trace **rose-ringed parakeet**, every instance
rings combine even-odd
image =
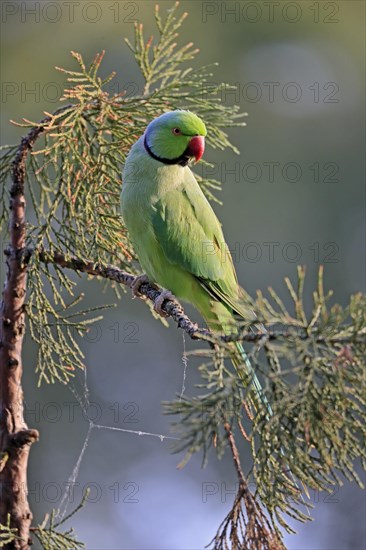
[[[206,127],[202,120],[190,111],[178,110],[165,113],[151,121],[144,133],[132,147],[127,157],[123,173],[121,200],[122,216],[141,265],[149,280],[170,291],[163,294],[156,306],[158,310],[165,298],[172,298],[171,292],[179,299],[190,302],[196,307],[212,330],[232,332],[238,316],[247,321],[254,319],[254,314],[245,306],[232,259],[224,238],[220,223],[190,169],[189,164],[194,161],[198,162],[203,155],[206,132]],[[245,384],[250,386],[250,400],[256,409],[262,403],[271,412],[259,382],[241,344],[232,343],[232,361]],[[139,279],[135,288],[136,292],[143,279]]]

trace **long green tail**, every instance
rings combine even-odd
[[[234,353],[232,357],[232,361],[240,377],[246,385],[250,384],[253,389],[249,398],[250,401],[256,410],[263,404],[267,412],[266,418],[269,419],[273,414],[272,408],[266,396],[247,355],[241,343],[235,343],[235,347],[240,354],[241,359]],[[296,488],[300,490],[299,485],[290,469],[289,471],[290,476]],[[309,514],[308,508],[301,494],[301,501],[305,506]],[[307,489],[303,482],[301,482],[306,495],[308,493]],[[284,451],[281,447],[281,454],[285,457]]]
[[[248,357],[241,343],[237,342],[236,341],[235,346],[240,355],[240,359],[237,354],[233,354],[232,361],[240,377],[246,386],[251,386],[252,390],[249,398],[256,411],[263,405],[268,413],[268,418],[272,417],[273,412],[270,404],[257,377]]]

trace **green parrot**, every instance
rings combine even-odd
[[[127,157],[123,173],[123,183],[121,195],[121,209],[123,218],[140,263],[146,275],[138,278],[132,290],[138,295],[138,288],[146,279],[166,289],[155,303],[155,309],[161,313],[161,306],[164,300],[177,298],[190,303],[199,311],[210,329],[225,333],[234,331],[240,317],[246,321],[255,320],[254,313],[245,305],[231,256],[222,231],[221,225],[195,178],[189,165],[200,160],[204,152],[206,128],[202,120],[192,112],[185,110],[178,110],[162,114],[151,122],[144,133],[132,147]],[[256,409],[263,403],[270,414],[270,406],[241,343],[233,343],[231,352],[232,361],[245,385],[250,387],[250,401]]]

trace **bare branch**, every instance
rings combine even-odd
[[[1,411],[0,432],[0,451],[6,459],[0,473],[0,483],[2,487],[2,496],[0,506],[0,523],[6,524],[9,513],[11,518],[11,528],[17,528],[18,539],[14,540],[13,547],[21,550],[29,548],[29,532],[32,516],[27,499],[27,468],[30,445],[38,439],[38,432],[27,428],[23,412],[23,393],[21,384],[23,368],[22,361],[22,346],[25,329],[25,315],[24,306],[27,278],[27,265],[30,257],[26,246],[24,181],[26,156],[43,130],[43,126],[32,129],[20,144],[14,161],[10,194],[11,199],[10,204],[11,214],[9,222],[10,243],[5,252],[7,258],[6,262],[8,268],[1,305],[0,336],[0,407]]]
[[[255,495],[250,490],[246,479],[242,470],[239,453],[231,426],[227,421],[224,421],[224,427],[228,440],[239,483],[238,491],[231,510],[221,524],[215,537],[212,542],[214,550],[224,550],[228,548],[228,541],[230,541],[232,549],[241,548],[261,550],[281,550],[285,548],[279,538],[275,528],[271,525]]]
[[[40,437],[37,430],[29,429],[24,419],[24,411],[22,381],[23,366],[22,359],[22,347],[25,330],[25,302],[27,279],[27,268],[32,252],[26,247],[25,190],[26,160],[38,137],[44,133],[46,127],[57,115],[70,108],[69,104],[51,115],[46,117],[22,139],[13,162],[12,181],[10,192],[10,213],[9,223],[10,243],[5,251],[7,267],[7,274],[0,309],[0,453],[2,457],[0,472],[0,483],[2,490],[0,505],[0,523],[5,525],[10,514],[10,527],[17,529],[17,536],[12,547],[17,550],[27,550],[31,543],[29,532],[32,516],[27,498],[27,469],[30,446]]]

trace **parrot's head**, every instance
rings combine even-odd
[[[203,155],[205,144],[206,128],[204,123],[198,116],[191,112],[186,110],[178,110],[167,112],[153,120],[148,126],[144,135],[144,144],[148,154],[157,160],[165,164],[177,164],[185,166],[192,160],[199,161]]]

